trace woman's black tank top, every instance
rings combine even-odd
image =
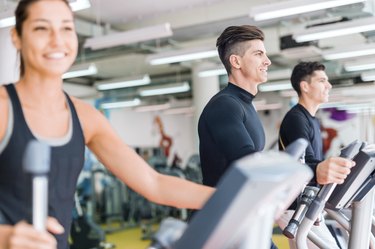
[[[12,128],[9,140],[2,152],[0,150],[0,211],[7,224],[14,224],[22,220],[31,221],[32,197],[32,188],[30,175],[24,173],[22,164],[24,152],[27,144],[32,140],[37,138],[33,135],[26,122],[22,109],[14,84],[5,85],[12,105],[14,122]],[[49,176],[49,197],[48,195],[49,208],[48,215],[56,218],[65,227],[65,233],[56,237],[58,241],[58,249],[68,249],[68,237],[70,230],[74,200],[74,195],[78,176],[83,166],[84,158],[85,143],[83,133],[76,111],[72,102],[66,93],[67,101],[71,110],[72,130],[71,137],[65,143],[60,146],[51,146],[51,162]]]

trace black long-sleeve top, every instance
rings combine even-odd
[[[199,150],[200,150],[201,163],[203,178],[203,184],[210,186],[215,186],[221,177],[228,168],[232,162],[246,155],[263,150],[265,145],[265,136],[262,124],[252,103],[254,96],[245,90],[229,82],[228,86],[212,97],[204,109],[200,117],[198,125],[198,130],[200,142]]]
[[[282,122],[280,127],[279,138],[279,149],[282,150],[291,143],[299,138],[305,138],[308,142],[308,146],[305,153],[305,163],[311,168],[314,173],[314,177],[309,184],[317,185],[316,176],[316,168],[319,163],[324,160],[323,154],[322,139],[320,128],[319,120],[313,116],[301,105],[297,104],[288,111]]]

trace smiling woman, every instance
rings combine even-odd
[[[62,76],[69,68],[76,58],[78,43],[74,23],[74,17],[67,1],[63,0],[21,0],[16,10],[16,25],[11,34],[14,45],[21,54],[21,79],[15,84],[9,84],[0,88],[0,216],[4,218],[0,222],[0,248],[55,248],[66,249],[71,222],[71,213],[77,179],[83,165],[85,144],[110,171],[131,188],[156,203],[178,207],[197,209],[201,207],[214,189],[173,177],[162,175],[156,172],[120,139],[103,115],[89,104],[68,95],[62,90]],[[22,171],[22,160],[26,145],[33,140],[38,140],[51,145],[51,168],[49,176],[49,216],[53,217],[47,223],[48,232],[37,231],[21,220],[30,220],[31,206],[31,197],[30,177]]]
[[[37,66],[33,69],[40,70],[41,65],[45,67],[47,62],[65,64],[59,69],[65,72],[69,68],[74,61],[77,53],[78,42],[73,20],[73,15],[71,10],[67,1],[59,1],[61,5],[66,5],[65,9],[55,5],[56,10],[51,9],[46,9],[47,5],[35,5],[35,11],[24,11],[28,4],[39,1],[35,1],[22,1],[16,11],[17,22],[15,28],[12,33],[12,38],[15,46],[21,53],[21,77],[25,72],[25,63]],[[31,44],[29,43],[30,39],[33,39]],[[43,57],[38,58],[38,55]],[[57,71],[57,74],[62,73]],[[49,65],[47,66],[53,66],[53,64]],[[25,46],[21,46],[25,43]]]

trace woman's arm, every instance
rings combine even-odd
[[[151,201],[160,204],[183,208],[200,209],[215,189],[175,177],[160,174],[148,165],[133,149],[126,145],[116,133],[107,120],[101,113],[89,105],[75,99],[75,104],[84,132],[86,143],[89,148],[106,167],[115,175],[131,188]]]

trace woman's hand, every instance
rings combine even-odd
[[[23,221],[20,222],[15,225],[9,239],[9,249],[57,249],[57,244],[56,240],[52,234],[60,234],[64,232],[64,228],[60,225],[56,219],[48,217],[46,226],[48,231],[38,231],[31,225]]]

